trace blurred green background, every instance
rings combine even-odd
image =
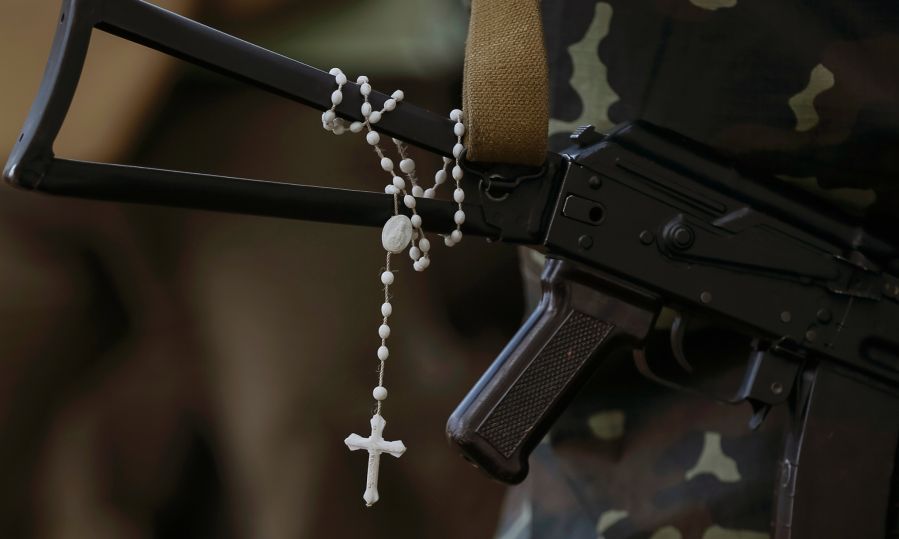
[[[410,449],[400,460],[383,461],[380,503],[373,509],[363,508],[366,457],[347,451],[342,439],[351,432],[366,434],[376,373],[380,294],[378,276],[383,259],[378,230],[191,211],[63,199],[0,189],[0,538],[118,538],[491,537],[504,490],[462,461],[444,441],[443,428],[449,413],[515,330],[523,312],[515,251],[470,238],[450,252],[440,244],[429,271],[417,275],[406,258],[400,259],[387,383],[392,395],[385,407],[388,439],[402,439]],[[320,129],[320,113],[192,67],[96,31],[79,92],[55,150],[61,156],[293,182],[382,190],[383,179],[373,155],[359,137],[333,137]],[[368,74],[377,90],[404,89],[408,100],[443,114],[460,104],[460,74],[467,14],[462,0],[334,0],[327,2],[272,0],[160,0],[157,4],[323,69],[338,66],[350,75]],[[55,28],[59,0],[5,0],[0,9],[2,83],[0,87],[0,148],[5,159],[35,95]],[[432,168],[438,160],[418,153],[420,170]]]

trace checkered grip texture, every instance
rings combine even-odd
[[[573,310],[566,320],[477,429],[478,433],[507,458],[511,456],[527,436],[533,427],[594,351],[611,333],[614,325]]]

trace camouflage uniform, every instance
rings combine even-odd
[[[603,130],[638,117],[677,131],[722,150],[744,167],[805,185],[857,212],[887,237],[893,237],[899,198],[899,14],[899,4],[882,2],[767,0],[544,0],[542,4],[550,68],[551,108],[550,143],[559,150],[574,127],[590,123]],[[769,537],[774,484],[786,411],[775,409],[759,432],[748,431],[749,407],[729,407],[660,387],[639,376],[626,353],[609,359],[531,457],[532,472],[526,482],[510,491],[497,538],[713,539],[763,539]],[[747,349],[722,350],[723,338],[699,350],[712,358],[741,358]],[[534,298],[541,263],[536,256],[525,255],[524,272]]]

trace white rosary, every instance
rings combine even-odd
[[[385,363],[389,355],[387,340],[391,334],[391,329],[387,322],[393,311],[389,289],[395,278],[391,268],[391,255],[400,253],[408,247],[415,271],[424,271],[430,264],[431,242],[426,238],[421,217],[416,210],[416,198],[434,198],[437,188],[447,181],[449,165],[456,186],[452,198],[459,206],[454,215],[455,230],[444,236],[444,244],[451,248],[462,240],[461,226],[466,219],[462,206],[465,195],[460,183],[463,173],[458,161],[464,148],[462,141],[465,131],[462,112],[455,108],[449,118],[455,121],[454,132],[457,138],[452,159],[444,157],[442,168],[435,173],[433,187],[423,190],[415,174],[415,162],[408,156],[405,144],[396,139],[392,139],[400,158],[399,166],[400,174],[396,174],[394,161],[386,156],[380,145],[380,134],[372,128],[387,113],[394,110],[405,96],[401,90],[396,90],[384,103],[381,111],[373,110],[369,97],[372,90],[367,77],[361,75],[357,79],[364,101],[361,107],[363,122],[349,122],[336,116],[335,108],[343,101],[343,88],[348,82],[346,75],[337,67],[328,72],[334,77],[338,88],[331,95],[332,107],[322,114],[323,129],[338,135],[349,131],[356,134],[366,130],[366,142],[373,147],[380,161],[380,167],[392,177],[384,192],[393,196],[393,216],[386,222],[382,231],[382,244],[386,252],[385,268],[380,277],[384,292],[384,301],[381,307],[382,322],[378,330],[381,343],[376,353],[379,361],[378,384],[371,393],[377,404],[370,422],[371,434],[367,439],[353,433],[344,440],[350,451],[365,449],[369,455],[366,486],[363,498],[369,508],[380,499],[377,488],[380,459],[382,452],[399,458],[407,449],[402,441],[384,441],[383,434],[386,422],[381,413],[383,403],[388,393],[384,385]],[[399,197],[412,214],[411,218],[399,212]],[[411,187],[407,192],[407,179]]]

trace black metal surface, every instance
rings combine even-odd
[[[319,110],[331,108],[330,95],[337,86],[332,75],[327,73],[139,0],[76,0],[76,2],[102,4],[102,14],[96,23],[100,29],[242,81]],[[453,133],[453,122],[446,116],[437,115],[406,102],[401,102],[394,111],[384,114],[377,126],[377,130],[427,150],[450,157],[456,138]],[[363,99],[355,82],[350,82],[344,88],[344,99],[336,109],[339,116],[353,120],[363,120],[360,110]],[[388,96],[374,90],[368,98],[376,110],[380,109]]]
[[[568,165],[559,154],[548,153],[544,164],[540,167],[468,162],[463,159],[461,165],[465,173],[464,181],[467,200],[476,202],[481,209],[484,221],[501,232],[499,238],[503,242],[534,244],[541,240],[550,219],[553,206],[550,202],[557,196],[560,181]]]
[[[894,515],[898,499],[890,497],[892,478],[896,476],[897,436],[899,429],[899,398],[894,391],[875,387],[835,369],[824,365],[805,369],[798,384],[791,405],[792,423],[788,426],[786,443],[777,484],[774,519],[774,539],[863,538],[881,539],[887,537],[888,515]]]
[[[393,196],[380,193],[234,178],[119,165],[101,164],[55,159],[48,168],[56,180],[42,189],[48,193],[66,196],[191,208],[274,217],[368,226],[382,226],[393,214]],[[421,198],[416,205],[417,211],[426,222],[450,223],[457,208],[454,204]],[[466,204],[466,234],[494,238],[499,232],[484,222],[479,207]],[[401,211],[408,213],[407,209],[401,205]]]
[[[738,200],[759,214],[776,219],[847,250],[861,252],[872,258],[894,260],[899,256],[897,245],[899,234],[896,230],[867,231],[859,220],[803,190],[775,178],[752,178],[742,174],[732,164],[710,149],[674,132],[643,122],[621,126],[611,134],[609,139],[627,149],[671,170],[671,175],[658,178],[670,190],[676,190],[688,197],[708,203],[715,196],[701,197],[697,188],[682,188],[677,176],[688,175],[698,184],[710,189],[715,193]],[[756,224],[751,214],[727,214],[715,224],[722,228],[735,230]],[[628,169],[628,163],[622,160],[619,165]],[[641,168],[632,171],[639,174],[643,172]]]
[[[794,381],[803,365],[818,362],[851,370],[864,386],[896,396],[899,378],[899,302],[894,292],[898,257],[895,245],[814,203],[803,204],[809,196],[767,188],[756,179],[744,177],[676,136],[665,138],[667,134],[639,124],[625,127],[626,144],[613,135],[591,146],[572,148],[556,197],[544,244],[549,253],[584,262],[591,270],[575,271],[569,262],[549,261],[544,278],[544,301],[454,413],[446,430],[464,455],[496,479],[519,482],[527,472],[527,456],[595,363],[620,339],[620,320],[653,311],[654,298],[689,315],[697,315],[734,327],[755,341],[741,386],[716,397],[731,403],[750,402],[755,410],[750,426],[759,427],[769,409],[792,398]],[[501,206],[515,194],[515,182],[500,175],[498,196],[482,198],[483,204]],[[565,331],[565,326],[586,316],[611,325],[595,327],[589,336]],[[656,379],[644,354],[635,354],[647,373]],[[593,304],[612,306],[600,315],[584,306]],[[885,423],[885,437],[897,436],[894,427]],[[589,361],[577,345],[589,342]],[[633,332],[627,345],[636,347],[640,340]],[[526,204],[517,199],[503,210]],[[794,537],[810,538],[816,535],[805,532]],[[637,150],[635,140],[648,141]],[[890,472],[880,462],[879,473]],[[785,215],[799,207],[803,213]],[[663,156],[651,153],[657,146]],[[560,345],[567,353],[555,353]]]
[[[729,169],[723,173],[721,163],[674,136],[634,151],[635,140],[656,140],[660,132],[639,124],[621,128],[628,141],[620,144],[617,132],[591,148],[570,151],[571,162],[559,193],[545,243],[550,252],[572,258],[658,294],[668,305],[724,323],[769,343],[781,342],[802,354],[836,361],[881,379],[899,383],[899,303],[888,292],[899,257],[896,246],[810,203],[803,207],[809,222],[783,219],[781,214],[799,205],[804,199],[765,188],[759,180],[744,177]],[[604,207],[602,222],[596,226],[583,222],[582,215],[566,215],[564,202],[574,195],[582,205],[595,204]],[[657,146],[665,153],[659,158],[650,152]],[[817,316],[820,311],[833,313],[831,318]],[[652,136],[639,134],[647,128]]]
[[[768,407],[784,403],[791,395],[791,390],[799,372],[805,362],[805,358],[777,345],[760,348],[757,341],[747,347],[748,359],[743,366],[743,377],[738,381],[729,379],[727,384],[706,372],[697,376],[697,371],[678,348],[678,342],[672,342],[672,350],[666,350],[662,354],[658,349],[649,354],[644,350],[634,351],[634,362],[639,372],[649,379],[676,390],[683,391],[713,399],[726,404],[739,404],[748,402],[757,408],[763,406]],[[678,338],[674,335],[680,332],[680,328],[672,326],[672,341]],[[757,428],[759,424],[751,424],[752,428]]]
[[[18,187],[62,195],[199,208],[242,213],[359,224],[381,225],[371,218],[387,214],[382,209],[391,207],[384,194],[330,190],[317,195],[310,187],[133,167],[65,161],[54,158],[52,147],[72,101],[88,50],[91,32],[96,28],[158,50],[320,110],[330,108],[330,94],[337,87],[331,75],[139,0],[64,0],[58,27],[39,93],[3,172],[7,181]],[[402,101],[395,110],[383,116],[378,131],[448,157],[456,141],[452,131],[453,121]],[[355,82],[344,86],[344,99],[336,112],[347,119],[360,120],[361,95]],[[497,232],[484,225],[476,208],[468,208],[465,232],[494,237]],[[455,205],[421,199],[421,212],[451,217]],[[388,96],[373,91],[369,100],[379,109]],[[316,206],[321,203],[333,204],[327,208]]]

